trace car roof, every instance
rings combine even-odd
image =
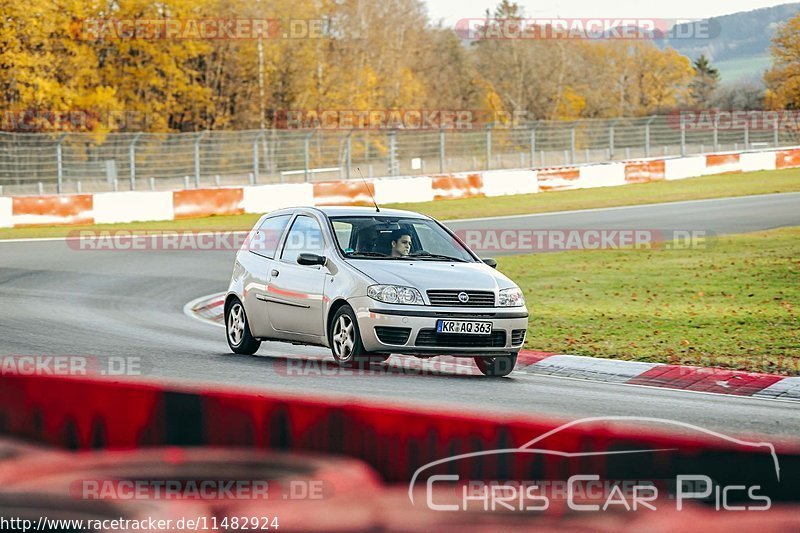
[[[344,206],[322,206],[318,207],[312,206],[299,206],[297,207],[287,208],[271,212],[270,214],[287,213],[304,210],[315,210],[329,217],[334,216],[396,216],[414,218],[431,218],[425,215],[411,211],[381,208],[377,213],[374,207]]]

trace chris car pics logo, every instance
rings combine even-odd
[[[771,508],[772,502],[763,484],[780,478],[780,468],[774,445],[770,443],[745,441],[691,424],[667,419],[624,416],[584,418],[564,424],[539,436],[516,448],[486,450],[456,455],[430,462],[416,470],[409,484],[408,496],[413,505],[425,505],[431,510],[445,512],[472,511],[529,512],[546,511],[557,506],[564,506],[572,511],[585,512],[656,510],[669,507],[680,512],[688,504],[701,502],[717,511],[764,511]],[[541,442],[565,430],[581,425],[604,422],[631,422],[670,426],[683,432],[696,432],[704,438],[712,438],[742,449],[762,452],[764,459],[773,465],[774,473],[766,472],[762,484],[718,481],[711,476],[697,470],[674,472],[665,479],[609,479],[589,470],[556,479],[551,476],[541,479],[470,479],[454,472],[473,471],[469,468],[458,468],[458,462],[474,460],[492,463],[514,464],[515,460],[525,461],[537,456],[548,456],[566,461],[577,460],[583,469],[585,458],[608,456],[645,455],[681,451],[676,447],[568,452],[544,447]]]

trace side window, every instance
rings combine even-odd
[[[297,258],[300,253],[311,253],[321,255],[324,253],[324,241],[321,229],[316,220],[308,216],[302,215],[296,218],[287,236],[281,256],[281,259],[289,262],[296,263]]]
[[[333,226],[338,244],[341,249],[344,250],[355,244],[351,242],[352,238],[352,234],[353,226],[351,221],[343,221],[333,220]]]
[[[249,244],[249,250],[256,254],[270,259],[274,258],[282,235],[290,219],[290,214],[266,218],[256,232],[251,238]]]

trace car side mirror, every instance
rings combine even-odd
[[[483,258],[482,261],[483,262],[489,266],[496,269],[497,267],[497,262],[495,259],[491,258]]]
[[[301,265],[311,266],[318,265],[324,265],[326,261],[326,257],[320,255],[309,253],[300,253],[297,258],[297,263]]]

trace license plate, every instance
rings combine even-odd
[[[487,335],[492,333],[492,322],[470,321],[448,320],[437,320],[437,333],[444,334],[464,334]]]

